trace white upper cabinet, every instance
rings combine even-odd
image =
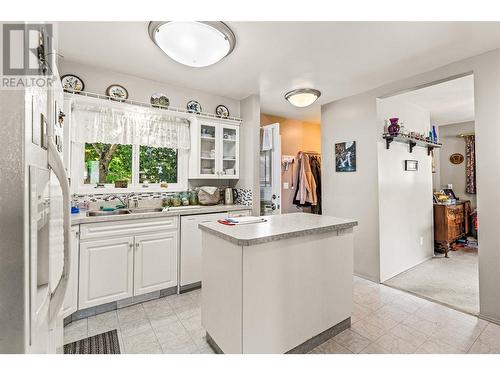
[[[198,119],[191,122],[191,143],[189,173],[189,178],[212,179],[239,179],[239,123],[226,120],[221,120],[221,122],[215,122],[211,120]]]

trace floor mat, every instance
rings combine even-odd
[[[449,252],[449,258],[437,256],[406,271],[384,282],[384,284],[428,298],[459,309],[466,312],[477,314],[479,310],[478,253],[478,248],[464,247],[457,250]]]
[[[64,354],[120,354],[120,350],[119,341],[116,329],[83,339],[64,345]]]

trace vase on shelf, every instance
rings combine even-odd
[[[388,127],[388,131],[391,136],[397,136],[399,133],[400,129],[400,125],[398,124],[399,118],[390,118],[389,121],[390,121],[390,125]]]

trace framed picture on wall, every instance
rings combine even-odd
[[[335,152],[336,172],[352,172],[356,171],[356,141],[348,141],[348,142],[335,143]]]
[[[417,171],[418,169],[418,161],[416,160],[405,160],[405,171]]]

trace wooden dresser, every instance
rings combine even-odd
[[[461,201],[454,204],[447,205],[441,204],[434,204],[434,232],[435,250],[444,250],[445,254],[445,257],[448,257],[448,252],[455,241],[464,236],[469,232],[469,215],[471,210],[470,205],[470,201]]]

